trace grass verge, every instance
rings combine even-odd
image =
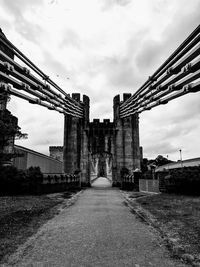
[[[69,205],[71,197],[78,191],[68,191],[66,192],[53,194],[36,196],[31,195],[21,196],[6,196],[0,197],[0,263],[3,263],[5,259],[17,249],[19,245],[23,244],[30,236],[37,232],[38,228],[58,213],[61,206],[65,207]]]
[[[147,222],[148,222],[158,229],[165,240],[168,247],[172,252],[174,256],[181,258],[188,262],[194,266],[200,266],[200,201],[200,197],[170,194],[148,195],[141,193],[130,193],[126,192],[126,197],[131,206],[136,213]]]

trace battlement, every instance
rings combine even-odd
[[[132,95],[131,93],[123,93],[123,95],[122,96],[118,94],[119,95],[116,95],[113,99],[114,106],[118,104],[121,104],[130,98]]]
[[[90,100],[88,96],[83,94],[83,95],[79,93],[73,93],[70,95],[71,94],[66,94],[73,99],[78,102],[86,105],[89,106]]]
[[[120,95],[116,95],[113,99],[113,103],[114,117],[114,121],[118,119],[119,119],[120,115],[119,117],[119,109],[120,105],[130,98],[133,95],[130,93],[123,93],[123,95],[122,100]]]
[[[110,123],[110,119],[103,119],[103,123],[108,124]]]
[[[93,123],[96,124],[100,123],[100,119],[93,119]]]
[[[103,121],[102,121],[99,119],[93,119],[93,121],[89,123],[91,123],[96,125],[99,124],[111,124],[114,123],[109,120],[111,119],[103,119]]]
[[[63,146],[49,146],[49,151],[55,151],[53,150],[59,151],[63,151]]]
[[[70,95],[71,94],[67,94],[68,97],[70,97],[77,102],[83,107],[84,115],[85,120],[88,121],[89,121],[90,105],[90,98],[86,95],[83,94],[83,95],[79,93],[73,93]]]

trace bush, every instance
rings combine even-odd
[[[42,181],[43,176],[41,172],[39,167],[31,167],[27,170],[26,171],[18,170],[16,167],[12,166],[6,166],[2,167],[1,165],[0,170],[0,195],[11,194],[32,193],[36,192],[37,187]]]
[[[146,171],[146,172],[142,174],[142,179],[153,179],[153,175],[151,170],[150,170]]]
[[[0,186],[1,194],[16,193],[14,192],[21,191],[20,188],[21,181],[24,179],[24,175],[23,171],[19,171],[18,169],[13,166],[8,166],[2,167],[1,165],[0,170]]]
[[[36,192],[37,190],[38,184],[39,186],[42,182],[43,178],[43,174],[41,172],[40,167],[30,167],[30,168],[26,170],[26,174],[29,190],[29,192]]]
[[[170,170],[170,173],[163,179],[162,183],[164,183],[165,191],[169,193],[179,193],[183,194],[200,195],[200,167],[195,166],[197,167],[185,167],[181,169],[178,169]]]

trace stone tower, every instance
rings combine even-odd
[[[121,177],[123,173],[127,173],[131,174],[136,169],[140,169],[140,158],[139,135],[139,121],[138,114],[133,115],[125,118],[120,118],[119,110],[122,103],[132,96],[130,94],[124,93],[122,102],[120,99],[120,95],[115,96],[113,100],[114,118],[114,126],[115,130],[114,141],[114,146],[113,169],[113,180],[114,184],[118,185],[121,181]]]

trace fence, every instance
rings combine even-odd
[[[161,192],[159,190],[159,180],[151,179],[140,179],[139,182],[139,191],[142,192],[146,192],[157,193]]]

